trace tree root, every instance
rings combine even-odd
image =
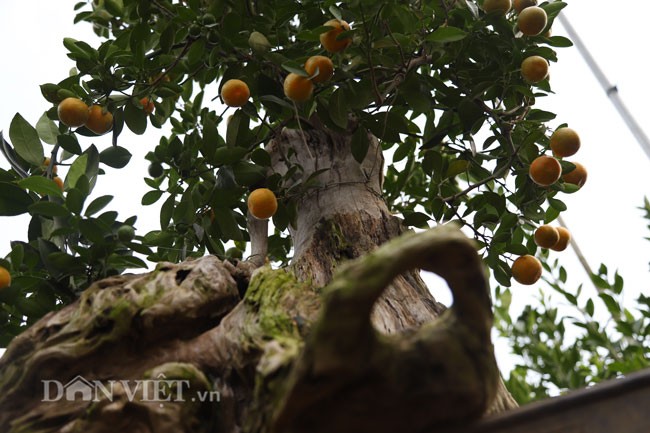
[[[106,402],[68,401],[61,399],[53,402],[43,401],[44,397],[55,398],[55,396],[44,396],[44,380],[56,380],[65,385],[79,376],[87,380],[109,381],[113,379],[131,381],[144,379],[147,371],[157,366],[189,356],[184,342],[218,325],[223,317],[235,307],[240,298],[235,278],[245,278],[247,272],[211,257],[179,264],[160,263],[155,271],[141,276],[129,275],[105,279],[94,284],[84,292],[78,301],[57,312],[50,313],[14,340],[0,361],[0,432],[24,431],[37,432],[74,431],[76,420],[85,424],[89,415],[98,413],[95,409]],[[110,418],[103,419],[109,423],[96,422],[82,431],[99,432],[114,426]],[[143,407],[135,408],[130,403],[123,406],[123,416],[134,410],[139,413],[145,413]],[[194,430],[157,429],[143,430],[139,428],[131,431],[198,431]],[[115,402],[106,413],[115,413],[117,407]],[[134,416],[134,426],[142,421],[141,416]]]
[[[117,430],[146,433],[211,432],[287,433],[352,432],[419,432],[435,426],[465,422],[482,415],[496,394],[498,374],[490,338],[492,315],[484,269],[471,241],[454,227],[441,227],[417,234],[411,233],[395,238],[364,257],[341,265],[332,282],[323,289],[300,281],[288,269],[255,268],[257,264],[241,262],[236,266],[210,256],[176,265],[161,263],[155,271],[141,276],[122,276],[100,281],[89,288],[76,303],[47,316],[13,341],[0,363],[0,432],[79,432],[100,433]],[[389,335],[378,332],[370,321],[373,306],[395,277],[414,267],[436,272],[448,281],[456,303],[435,322]],[[130,396],[128,387],[114,386],[111,397],[104,395],[92,401],[76,400],[43,401],[43,380],[56,380],[64,384],[78,376],[107,385],[113,381],[161,380],[188,384],[184,390],[170,385],[165,402],[151,401],[141,388]],[[185,390],[185,396],[218,392],[218,402],[173,398]]]

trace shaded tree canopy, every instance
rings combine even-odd
[[[381,193],[391,212],[401,216],[406,227],[420,227],[456,220],[468,229],[478,242],[485,262],[500,285],[510,285],[510,262],[517,256],[538,251],[531,235],[537,224],[551,222],[566,208],[560,197],[579,188],[562,180],[544,188],[531,181],[527,168],[536,157],[548,152],[550,131],[545,124],[556,116],[534,107],[535,100],[551,91],[548,78],[533,84],[521,77],[522,60],[535,54],[551,62],[556,60],[555,48],[571,44],[562,36],[523,36],[518,29],[516,12],[486,14],[475,1],[253,1],[147,1],[113,0],[78,3],[76,21],[91,23],[102,42],[63,40],[77,69],[59,82],[42,84],[42,93],[51,106],[34,127],[17,114],[2,149],[14,168],[0,172],[0,213],[5,216],[31,213],[28,242],[16,242],[1,264],[12,272],[12,286],[1,294],[4,344],[46,312],[73,301],[92,281],[145,265],[143,259],[174,262],[211,253],[223,258],[240,255],[248,241],[245,197],[252,188],[269,187],[279,198],[279,208],[273,219],[274,232],[268,238],[268,256],[273,261],[286,264],[293,247],[287,230],[297,220],[296,202],[319,188],[328,188],[319,180],[326,166],[309,173],[289,155],[283,155],[288,167],[281,173],[275,170],[265,145],[287,127],[303,131],[322,129],[351,137],[351,156],[358,162],[366,161],[372,135],[391,159],[385,170]],[[130,161],[130,152],[119,144],[124,127],[137,134],[165,125],[165,132],[148,155],[150,191],[142,197],[142,205],[160,204],[160,229],[135,236],[119,236],[120,227],[136,225],[136,217],[121,218],[109,207],[111,196],[91,197],[94,184],[102,179],[103,167],[121,168]],[[113,146],[100,149],[91,144],[94,133],[86,127],[70,128],[58,122],[57,104],[69,96],[100,106],[113,115]],[[312,98],[297,104],[285,97],[282,83],[289,72],[304,76],[303,63],[312,55],[330,56],[335,67],[332,79],[316,85]],[[215,100],[223,83],[234,77],[247,83],[252,97],[242,108],[223,107]],[[351,37],[351,43],[341,52],[329,53],[321,47],[320,35],[333,28],[323,24],[332,19],[344,19],[352,28],[338,35],[339,41]],[[565,2],[542,2],[550,27]],[[62,191],[54,181],[56,168],[66,169]],[[561,160],[564,172],[573,170],[573,163]],[[46,153],[55,164],[43,166]]]

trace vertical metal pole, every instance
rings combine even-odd
[[[643,130],[629,111],[620,97],[617,87],[609,81],[579,36],[577,32],[570,23],[564,13],[560,13],[558,18],[568,35],[599,82],[606,94],[621,116],[648,158],[650,158],[650,141]],[[572,237],[571,241],[571,245],[579,260],[584,269],[593,283],[592,275],[595,275],[579,247],[576,240]],[[566,224],[560,215],[559,220],[560,225],[566,227]]]
[[[595,275],[591,267],[587,261],[578,244],[576,240],[572,234],[570,240],[570,244],[576,255],[583,268],[587,274],[590,280],[593,284],[592,276]],[[561,227],[567,228],[566,222],[564,220],[561,215],[557,218]],[[599,290],[596,286],[597,291]]]
[[[564,13],[560,13],[558,18],[570,38],[599,82],[609,98],[648,157],[650,159],[650,141],[643,130],[629,111],[620,97],[617,86],[612,84],[607,78],[581,39],[576,31],[572,26]]]

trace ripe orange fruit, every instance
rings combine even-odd
[[[562,176],[564,182],[573,184],[579,187],[583,186],[587,179],[587,171],[585,167],[581,164],[576,162],[571,162],[575,165],[575,169],[574,169]]]
[[[89,116],[89,108],[83,101],[78,98],[72,97],[68,97],[59,103],[57,110],[59,120],[64,124],[70,127],[79,127],[85,124]]]
[[[558,160],[550,156],[543,155],[536,158],[531,164],[529,170],[529,176],[535,183],[541,186],[548,186],[554,183],[560,179],[562,172],[562,168]]]
[[[302,76],[295,73],[291,73],[285,78],[284,85],[284,94],[290,99],[296,102],[303,102],[311,98],[313,91],[313,82],[307,77]]]
[[[574,155],[579,149],[581,144],[579,136],[575,130],[567,127],[563,127],[556,130],[550,137],[550,146],[553,154],[559,157],[566,157]]]
[[[43,165],[43,171],[46,171],[48,168],[51,162],[51,159],[48,157],[47,156],[44,160]],[[58,168],[56,164],[52,167],[52,174],[55,175],[57,174],[58,170]]]
[[[221,93],[221,98],[225,104],[231,107],[241,107],[245,105],[250,97],[250,91],[248,85],[244,81],[237,79],[230,79],[222,86]]]
[[[309,57],[304,66],[305,71],[308,73],[314,83],[322,83],[328,81],[333,75],[334,67],[333,63],[331,59],[327,57],[319,55]],[[314,76],[317,68],[318,68],[318,75]]]
[[[338,35],[345,31],[349,31],[350,27],[348,23],[342,20],[333,19],[326,22],[324,26],[334,27],[330,30],[320,34],[319,38],[322,45],[328,52],[333,53],[339,52],[345,49],[353,41],[349,36],[341,39],[337,39]]]
[[[539,35],[545,28],[547,24],[548,18],[545,10],[537,6],[531,6],[522,10],[518,18],[517,24],[519,29],[524,35],[533,36]]]
[[[555,227],[548,225],[542,225],[536,229],[534,235],[535,243],[539,246],[543,248],[550,248],[556,245],[560,238],[560,235],[558,231]]]
[[[148,97],[144,97],[140,99],[140,103],[142,104],[144,112],[148,115],[150,115],[154,112],[155,106],[153,100],[152,100]]]
[[[485,0],[482,7],[485,12],[489,14],[492,13],[498,13],[505,16],[507,12],[511,9],[512,5],[511,0]]]
[[[89,116],[85,124],[86,128],[87,128],[96,134],[100,135],[104,134],[112,129],[113,123],[113,114],[106,110],[102,106],[96,105],[91,105],[89,112]]]
[[[11,284],[11,275],[7,269],[3,267],[0,266],[0,289],[3,289],[10,286]]]
[[[549,65],[546,59],[540,56],[534,55],[536,56],[530,56],[524,59],[521,64],[521,73],[525,80],[532,83],[536,83],[541,81],[545,79],[548,75]]]
[[[57,176],[53,178],[53,180],[61,190],[62,191],[64,191],[64,181],[59,177]]]
[[[517,14],[521,13],[522,10],[528,7],[537,5],[537,0],[514,0],[513,3],[513,7]]]
[[[551,249],[555,251],[564,251],[568,246],[571,239],[570,231],[564,227],[557,227],[557,230],[560,236],[559,240]]]
[[[538,281],[542,274],[542,266],[540,261],[535,257],[531,255],[525,255],[517,258],[513,263],[511,269],[513,278],[521,284],[527,285],[531,285]]]
[[[277,199],[274,193],[270,189],[264,188],[258,188],[249,194],[248,203],[248,208],[250,212],[255,218],[262,219],[267,219],[272,217],[277,210],[278,206]]]

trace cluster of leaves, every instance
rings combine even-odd
[[[64,134],[46,114],[37,122],[37,128],[32,127],[20,115],[16,115],[11,124],[9,133],[14,146],[9,146],[0,133],[0,149],[13,165],[12,171],[0,170],[0,213],[6,217],[28,213],[31,215],[26,241],[12,241],[10,254],[0,261],[0,266],[12,270],[13,280],[10,287],[0,291],[0,324],[0,345],[4,346],[16,335],[44,314],[72,301],[92,282],[105,277],[119,274],[130,268],[147,267],[143,260],[134,256],[134,251],[150,255],[151,249],[134,239],[135,216],[120,222],[117,212],[103,210],[112,201],[112,196],[102,196],[89,200],[90,195],[102,170],[100,164],[117,168],[124,167],[131,155],[124,149],[112,147],[99,152],[95,146],[90,146],[83,153],[74,135]],[[53,179],[54,165],[44,165],[45,160],[42,142],[54,145],[54,149],[64,146],[77,156],[70,166],[64,183],[65,193]]]
[[[11,252],[3,262],[15,277],[11,292],[1,295],[3,311],[0,321],[12,324],[5,339],[49,309],[65,303],[91,280],[143,264],[132,256],[135,250],[153,261],[177,261],[207,253],[225,256],[227,243],[233,241],[240,251],[248,240],[245,196],[250,189],[266,186],[281,198],[269,244],[270,259],[286,262],[292,246],[285,231],[296,215],[293,199],[319,183],[317,174],[287,188],[287,180],[299,178],[303,168],[295,164],[285,175],[274,172],[265,145],[285,127],[306,129],[321,126],[352,137],[352,157],[362,162],[368,150],[367,132],[374,134],[394,159],[386,170],[384,193],[391,210],[403,216],[407,227],[457,220],[472,230],[483,248],[487,262],[500,284],[510,285],[509,254],[534,254],[536,247],[529,236],[536,223],[553,221],[566,206],[554,196],[576,190],[563,183],[540,189],[528,178],[528,163],[549,149],[547,123],[555,115],[533,108],[534,101],[551,91],[547,80],[534,85],[524,81],[519,70],[522,59],[535,54],[556,62],[555,48],[569,46],[571,41],[559,36],[520,37],[513,12],[507,17],[483,14],[474,0],[448,1],[303,0],[234,1],[226,0],[98,0],[78,3],[76,20],[90,23],[103,40],[97,48],[86,42],[66,39],[64,43],[77,70],[60,82],[42,85],[43,97],[53,105],[34,128],[17,115],[9,135],[14,147],[3,141],[4,152],[15,168],[0,173],[0,215],[32,214],[29,243],[13,243]],[[160,204],[160,228],[126,243],[116,238],[117,227],[134,225],[134,218],[119,222],[114,212],[97,213],[110,197],[97,198],[83,209],[104,164],[118,169],[128,163],[131,154],[117,143],[124,128],[141,135],[150,126],[172,128],[147,155],[150,165],[143,205]],[[337,70],[331,82],[318,86],[313,99],[297,106],[284,97],[282,84],[287,72],[305,73],[301,66],[310,55],[325,54],[318,39],[332,16],[352,23],[352,29],[339,37],[353,37],[353,42],[344,52],[332,55]],[[83,150],[78,138],[94,135],[84,127],[72,131],[57,123],[56,104],[69,95],[106,107],[114,116],[112,147],[101,150],[91,146]],[[217,109],[211,98],[230,77],[246,81],[253,99],[239,109]],[[42,141],[51,147],[51,160],[70,165],[63,194],[53,188],[52,171],[38,171],[44,153]],[[18,298],[39,299],[45,290],[53,300],[39,311],[13,310]],[[549,28],[565,2],[555,1],[541,3],[549,16]],[[149,117],[141,104],[142,97],[155,99],[155,113]]]
[[[551,265],[545,264],[548,277],[544,278],[555,297],[540,292],[539,306],[527,306],[515,320],[510,315],[511,292],[497,287],[495,301],[496,327],[503,338],[509,340],[510,346],[520,363],[515,366],[506,382],[508,388],[518,402],[522,404],[574,389],[590,386],[604,380],[618,378],[635,371],[650,367],[650,297],[640,293],[634,306],[626,307],[624,296],[624,279],[616,272],[612,275],[605,265],[601,265],[597,272],[590,276],[596,291],[594,296],[587,296],[582,290],[582,284],[574,290],[566,287],[567,272],[557,261]],[[646,218],[650,220],[650,203],[646,200],[645,204]],[[558,295],[567,302],[559,306],[553,300]]]

